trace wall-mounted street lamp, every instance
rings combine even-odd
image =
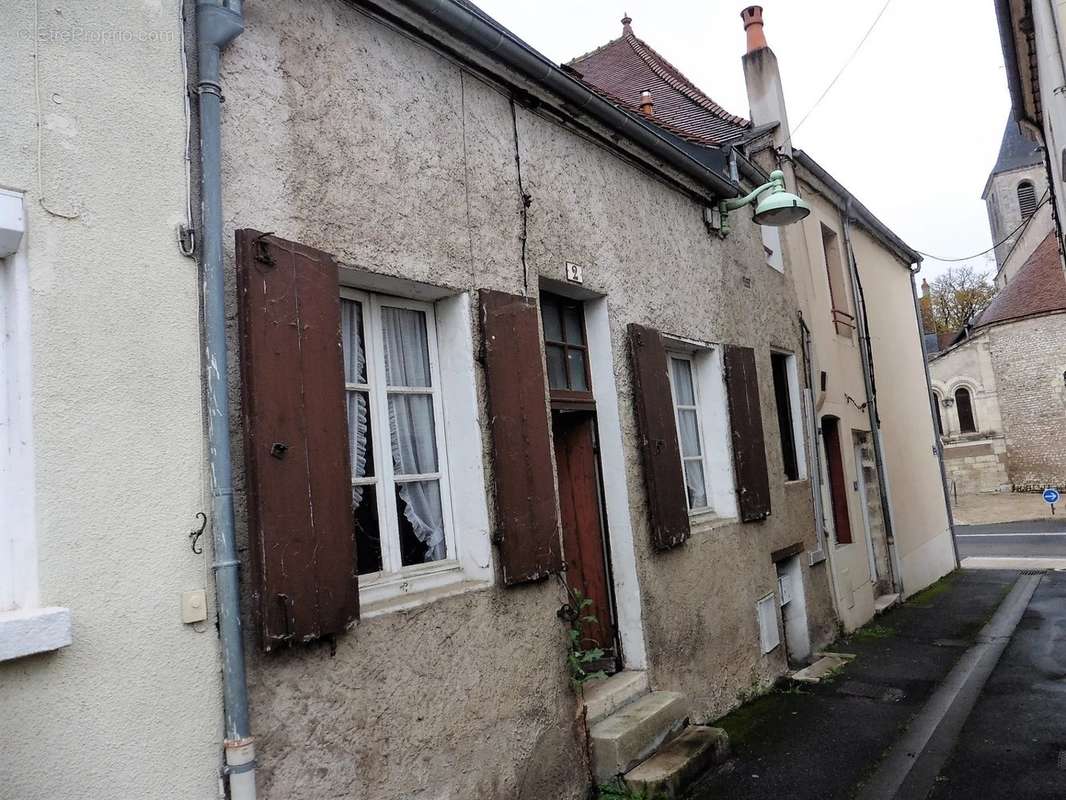
[[[729,213],[740,209],[758,200],[753,216],[754,223],[761,225],[775,227],[781,227],[798,222],[807,217],[811,212],[810,206],[801,198],[785,190],[783,171],[776,170],[771,173],[769,182],[755,189],[745,197],[723,200],[719,204],[720,232],[723,237],[730,232],[728,217]]]

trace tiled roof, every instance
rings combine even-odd
[[[717,144],[741,137],[751,126],[746,119],[729,113],[705,94],[652,48],[636,36],[627,23],[621,37],[571,61],[567,67],[578,73],[584,82],[621,101],[631,108],[640,108],[642,90],[650,90],[654,107],[654,120],[694,141],[709,144]]]
[[[1059,246],[1056,234],[1053,230],[1034,251],[1013,278],[997,294],[976,323],[980,327],[1042,313],[1066,310],[1066,284],[1059,252]]]

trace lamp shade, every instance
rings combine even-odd
[[[811,212],[810,206],[802,199],[789,192],[781,190],[765,193],[757,206],[752,219],[760,225],[779,227],[798,222],[807,217]]]

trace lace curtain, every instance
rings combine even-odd
[[[433,473],[438,471],[432,393],[390,393],[388,398],[393,466],[397,476]],[[382,306],[382,320],[386,382],[387,387],[427,388],[432,387],[425,313],[416,310]],[[398,493],[404,505],[403,513],[418,539],[426,547],[425,562],[446,558],[446,547],[442,514],[439,479],[429,480],[397,483]]]

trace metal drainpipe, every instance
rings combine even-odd
[[[895,592],[903,594],[902,578],[895,541],[887,472],[884,465],[883,450],[873,373],[866,303],[850,235],[851,210],[851,198],[847,197],[842,221],[851,282],[858,312],[858,327],[860,342],[860,354],[867,400],[867,406],[874,448],[875,462],[889,554],[890,579]],[[858,470],[862,465],[856,465]]]
[[[256,797],[254,744],[250,729],[242,631],[233,499],[225,301],[225,281],[223,267],[221,180],[221,113],[220,52],[244,30],[239,0],[229,0],[224,4],[202,0],[196,7],[201,178],[202,227],[201,236],[202,290],[210,478],[212,494],[214,568],[223,678],[225,771],[232,800],[252,800]]]
[[[929,401],[931,424],[936,444],[933,448],[938,460],[946,513],[950,531],[956,568],[960,566],[960,561],[956,537],[954,521],[943,454],[943,447],[936,426],[936,410],[934,406],[936,402],[932,388],[931,376],[928,363],[928,356],[925,346],[924,335],[920,339],[927,391]],[[918,265],[913,266],[911,272],[910,284],[917,325],[919,330],[924,332],[918,296],[913,277],[917,272]]]

